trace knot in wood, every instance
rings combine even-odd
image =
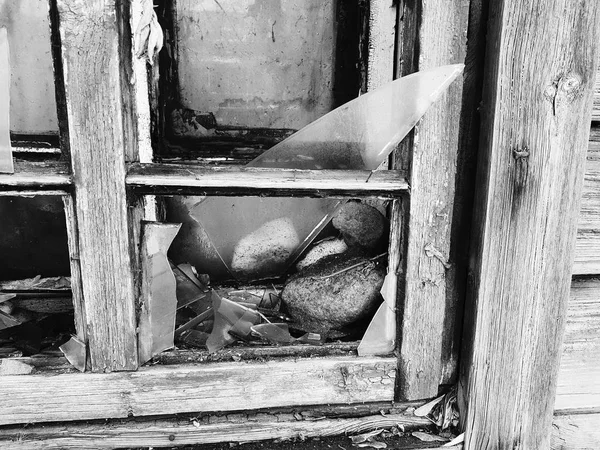
[[[517,147],[512,149],[512,155],[514,159],[518,161],[518,160],[525,159],[529,157],[530,153],[527,147],[526,147],[521,148]]]
[[[558,86],[559,90],[561,90],[569,97],[574,96],[580,89],[582,82],[581,77],[576,74],[570,74],[559,79]]]

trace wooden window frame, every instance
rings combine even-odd
[[[67,217],[77,334],[88,345],[91,372],[114,372],[107,376],[88,374],[67,374],[52,378],[57,383],[62,378],[71,386],[86,385],[92,377],[141,380],[142,373],[152,378],[159,371],[196,371],[200,374],[212,370],[210,366],[191,369],[180,367],[137,367],[135,305],[140,297],[138,251],[139,223],[144,214],[141,200],[145,194],[245,195],[306,196],[373,196],[393,200],[392,252],[389,259],[399,274],[410,273],[422,261],[442,267],[440,260],[430,255],[418,255],[407,269],[400,256],[403,245],[401,210],[410,189],[405,168],[377,171],[293,170],[237,168],[192,168],[188,166],[145,162],[140,150],[146,143],[141,136],[149,136],[148,123],[138,112],[148,109],[134,90],[146,85],[145,72],[137,70],[130,46],[129,2],[106,1],[104,7],[88,7],[82,0],[63,0],[54,4],[53,20],[58,22],[53,39],[60,49],[57,80],[64,82],[64,110],[67,126],[61,131],[69,137],[62,142],[71,165],[19,162],[15,176],[0,176],[4,195],[63,195]],[[441,359],[441,345],[437,343],[431,352],[420,356],[419,367],[404,367],[405,381],[414,378],[409,371],[423,371],[421,364],[436,373],[423,386],[400,394],[394,389],[396,357],[368,358],[330,357],[319,362],[323,368],[309,374],[302,404],[392,401],[399,397],[409,400],[436,396],[442,376],[441,362],[432,363],[425,360]],[[397,10],[383,6],[383,2],[371,1],[368,87],[372,89],[394,78],[394,53]],[[441,314],[434,319],[419,316],[416,323],[403,325],[403,343],[423,339],[418,329],[442,330]],[[21,422],[67,420],[59,394],[52,388],[56,414],[46,410],[42,416],[37,411],[9,420]],[[246,408],[285,406],[291,401],[262,391],[242,406]],[[382,374],[383,384],[373,376],[359,389],[339,374],[347,372],[360,374],[364,371]],[[149,410],[121,406],[100,414],[106,417],[124,417],[133,409],[135,415],[147,415]],[[312,387],[325,373],[331,380],[327,387],[336,393],[332,396]],[[416,210],[431,200],[412,191],[410,205]],[[420,297],[422,303],[445,302],[445,296],[428,294]],[[28,389],[32,395],[40,395],[46,383],[32,382]],[[79,51],[90,42],[96,42],[100,50],[94,54]],[[106,68],[99,77],[89,73],[87,68],[101,64]],[[448,102],[436,114],[439,118],[458,106]],[[97,410],[77,414],[79,419],[100,417]],[[183,412],[191,408],[178,401],[171,413]],[[435,248],[447,253],[448,235]],[[169,379],[160,388],[164,393],[173,392]],[[437,192],[428,192],[429,196],[442,197],[442,185],[437,185]],[[273,363],[285,373],[290,362]],[[454,173],[451,169],[446,176],[448,184],[454,184]],[[434,143],[422,148],[423,155],[434,150]],[[213,408],[227,411],[227,406],[210,403]],[[130,77],[137,78],[134,87],[124,81]],[[236,384],[240,390],[247,383],[243,377]],[[439,178],[442,174],[425,170],[430,177]],[[261,404],[263,396],[272,400],[266,405]],[[450,164],[457,157],[449,151]],[[135,375],[118,371],[138,370]],[[412,361],[414,355],[407,355],[403,360]],[[340,382],[347,386],[340,391]]]
[[[92,373],[78,374],[61,360],[28,358],[36,374],[2,376],[5,403],[0,415],[0,425],[186,413],[193,414],[292,407],[366,404],[369,412],[395,405],[406,410],[437,394],[441,383],[455,381],[458,350],[447,344],[458,340],[439,335],[449,325],[454,330],[460,322],[460,311],[446,314],[449,307],[462,307],[461,301],[447,299],[448,292],[464,293],[453,270],[466,270],[466,265],[446,266],[452,260],[451,246],[452,224],[444,209],[456,209],[456,193],[470,186],[456,186],[457,170],[465,172],[464,164],[457,167],[458,148],[467,142],[472,156],[474,145],[458,132],[455,122],[465,119],[461,107],[475,111],[479,81],[471,80],[453,88],[427,115],[404,145],[411,150],[397,153],[392,170],[376,172],[366,184],[356,183],[358,172],[251,169],[201,169],[152,163],[147,158],[149,131],[148,105],[141,104],[135,90],[146,84],[145,73],[132,57],[129,7],[140,7],[140,0],[105,0],[92,5],[84,0],[51,0],[54,45],[60,54],[56,79],[64,92],[61,146],[70,163],[18,163],[15,175],[0,175],[0,195],[60,195],[64,198],[69,241],[77,335],[88,344]],[[304,196],[339,195],[374,196],[393,199],[391,235],[395,249],[389,257],[398,274],[398,306],[405,313],[398,334],[398,356],[374,357],[332,356],[295,360],[285,359],[266,362],[197,364],[185,351],[160,365],[138,367],[136,344],[136,305],[142,294],[139,279],[139,224],[144,215],[143,195],[150,194],[236,195],[259,192],[267,195]],[[409,13],[413,5],[404,4],[404,23],[399,27],[399,11],[382,0],[371,0],[368,89],[372,89],[396,76],[465,58],[467,17],[452,5]],[[393,419],[416,427],[423,423],[401,410]],[[483,388],[475,380],[478,367],[468,363],[470,390]],[[195,439],[194,424],[184,427],[178,444]],[[463,132],[476,130],[478,121],[469,115]],[[441,279],[432,278],[441,265],[452,274]],[[480,337],[486,331],[473,325],[471,330]],[[468,75],[477,78],[479,69],[471,67]],[[464,225],[469,215],[463,212],[458,223]],[[90,74],[90,67],[101,67],[100,73]],[[498,32],[503,29],[501,20],[494,23]],[[215,427],[207,433],[223,432],[223,428]],[[177,426],[163,422],[163,430]],[[480,431],[495,427],[487,422]],[[86,51],[92,42],[97,51]],[[478,400],[470,391],[472,404]],[[291,395],[289,385],[297,387]]]

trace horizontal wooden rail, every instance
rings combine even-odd
[[[409,191],[409,183],[400,171],[386,171],[304,170],[269,168],[223,167],[207,168],[181,164],[141,164],[137,163],[130,166],[126,180],[128,186],[140,194],[219,195],[304,196],[324,197],[329,196],[373,196],[389,198],[397,197]]]
[[[255,409],[312,405],[345,404],[382,401],[391,402],[394,397],[396,357],[379,358],[330,357],[261,362],[198,364],[142,367],[136,372],[88,373],[48,373],[36,375],[12,375],[0,376],[0,393],[4,401],[0,413],[0,425],[56,421],[66,421],[189,413],[237,411]]]
[[[60,162],[45,162],[15,161],[14,167],[15,173],[11,174],[6,174],[0,173],[0,195],[61,195],[70,192],[72,183],[72,176],[70,175],[68,165]]]

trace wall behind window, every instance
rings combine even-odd
[[[48,13],[48,0],[0,0],[0,25],[7,28],[10,48],[11,67],[10,115],[12,132],[22,134],[39,134],[58,133],[58,129],[50,41],[50,29]]]

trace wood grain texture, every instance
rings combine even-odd
[[[593,126],[591,130],[586,165],[582,198],[579,216],[578,229],[575,251],[575,258],[573,268],[573,275],[600,274],[600,128]]]
[[[490,4],[482,114],[482,124],[472,257],[471,321],[464,326],[472,330],[471,348],[466,350],[462,365],[467,371],[461,382],[466,408],[461,415],[466,428],[466,450],[483,450],[495,448],[544,449],[550,447],[550,431],[574,251],[574,245],[588,139],[593,86],[600,39],[600,3],[593,1],[579,2],[577,8],[568,0],[536,1],[524,3],[498,1]]]
[[[77,337],[83,342],[87,342],[87,332],[84,293],[83,293],[81,273],[81,261],[79,249],[79,234],[75,209],[75,203],[72,196],[66,194],[63,198],[64,209],[65,213],[69,252],[71,282],[72,304],[73,304],[75,328]]]
[[[596,75],[596,80],[594,90],[592,118],[593,121],[600,121],[600,65]]]
[[[138,193],[177,194],[188,195],[243,195],[311,196],[352,195],[356,194],[389,197],[395,197],[407,193],[409,188],[407,180],[400,171],[377,171],[305,170],[258,168],[228,167],[206,168],[182,164],[134,164],[129,168],[126,180],[128,186],[132,188]]]
[[[199,412],[228,411],[306,405],[345,404],[365,402],[392,401],[396,358],[361,358],[335,357],[253,363],[225,363],[142,367],[136,372],[115,372],[106,374],[88,373],[82,374],[72,373],[48,375],[3,376],[0,390],[3,400],[3,406],[0,412],[0,425],[39,422],[82,420]]]
[[[71,190],[72,180],[68,167],[65,163],[49,161],[45,162],[40,162],[20,160],[14,160],[14,174],[0,174],[0,192],[13,195],[22,195],[34,193],[39,193],[39,195],[47,195],[66,194]]]
[[[130,113],[131,101],[124,86],[130,84],[125,68],[132,55],[122,43],[131,37],[123,38],[121,33],[127,22],[121,2],[107,0],[90,3],[82,0],[59,0],[58,6],[71,155],[72,168],[75,188],[75,210],[79,232],[79,249],[87,331],[92,371],[131,370],[137,368],[134,280],[130,251],[125,186],[125,155],[131,155],[130,148],[135,145],[136,135]],[[89,50],[93,42],[94,51]]]
[[[586,411],[595,410],[600,411],[600,278],[592,279],[576,279],[572,282],[567,314],[563,347],[558,378],[556,399],[554,407],[556,411]]]
[[[554,415],[551,442],[551,450],[595,450],[600,448],[600,412],[593,414],[561,415]]]
[[[450,262],[451,229],[455,198],[457,156],[459,152],[459,123],[461,119],[463,80],[459,79],[449,88],[448,92],[431,107],[414,131],[412,148],[406,151],[412,154],[410,182],[411,186],[410,205],[408,209],[408,240],[403,269],[404,282],[399,283],[399,296],[403,318],[400,328],[399,393],[402,399],[430,398],[437,395],[446,370],[445,363],[452,365],[452,356],[444,362],[445,338],[452,339],[452,333],[444,333],[454,327],[453,301],[448,294],[453,288],[447,278]],[[469,0],[441,1],[404,2],[401,43],[401,75],[442,65],[465,62]],[[407,166],[397,161],[397,167]]]
[[[28,449],[37,450],[43,442],[43,449],[106,449],[140,447],[159,447],[201,444],[214,444],[222,442],[238,442],[243,443],[267,440],[291,440],[354,434],[401,426],[407,431],[432,425],[427,419],[415,417],[412,413],[367,416],[356,418],[309,420],[303,420],[299,413],[290,414],[262,414],[247,418],[241,414],[234,414],[218,417],[211,417],[216,423],[206,423],[193,417],[180,419],[100,424],[51,425],[42,427],[10,428],[0,430],[0,449],[23,450]],[[414,449],[427,450],[433,447],[416,446],[401,447],[406,450]],[[280,448],[276,443],[269,443],[269,448]],[[456,449],[456,447],[444,448],[448,450]]]
[[[367,90],[370,91],[382,86],[394,79],[394,57],[396,37],[397,7],[394,2],[387,0],[369,0],[369,35],[367,65]]]

